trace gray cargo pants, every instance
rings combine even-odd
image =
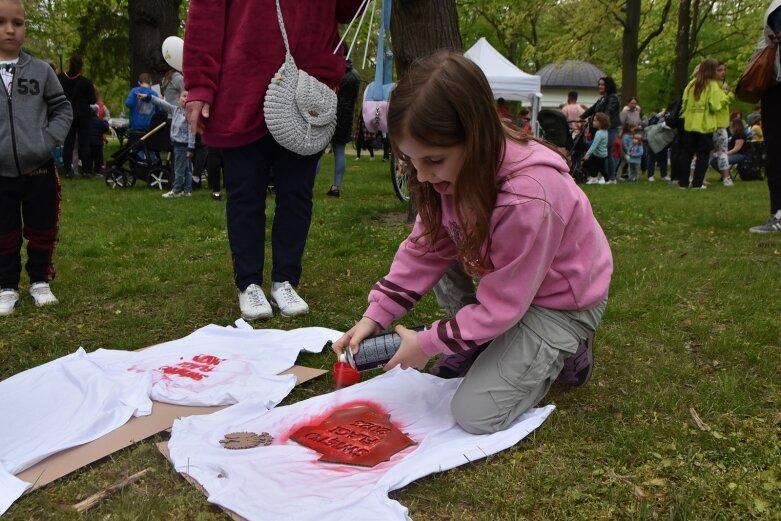
[[[461,383],[451,403],[451,410],[458,424],[468,432],[476,434],[492,433],[505,429],[517,418],[542,400],[559,374],[567,358],[577,350],[578,345],[597,329],[607,303],[607,298],[594,308],[581,311],[564,311],[532,306],[517,324],[491,342],[484,352],[478,356]],[[438,303],[452,315],[465,305],[477,302],[473,280],[456,263],[443,277],[434,288]]]

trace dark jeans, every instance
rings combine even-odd
[[[90,172],[96,174],[102,173],[104,163],[103,144],[97,145],[90,145],[91,155],[90,153],[91,161],[91,168],[84,167],[84,172]]]
[[[696,159],[694,175],[692,183],[692,188],[698,188],[702,186],[708,167],[709,156],[712,150],[712,132],[705,134],[694,132],[684,130],[679,136],[680,144],[680,152],[677,158],[678,163],[677,169],[680,174],[678,181],[679,185],[684,188],[689,186],[689,177],[682,173],[688,171],[691,161],[692,156],[696,155]]]
[[[0,288],[18,289],[21,272],[21,251],[24,237],[27,241],[27,258],[26,269],[31,283],[51,281],[55,276],[55,269],[52,261],[58,238],[61,192],[60,181],[51,162],[24,176],[12,178],[0,177]]]
[[[90,123],[88,118],[82,119],[74,119],[63,145],[63,158],[65,174],[69,177],[72,173],[73,150],[78,138],[78,156],[82,166],[82,173],[91,175],[92,171],[91,151],[89,142],[90,136]]]
[[[206,158],[206,168],[208,176],[209,187],[213,193],[219,193],[221,190],[221,175],[223,167],[223,158],[221,149],[213,148],[209,148]]]
[[[650,178],[655,175],[655,168],[658,163],[661,177],[666,177],[667,175],[668,157],[669,147],[667,147],[655,154],[649,147],[648,158],[648,177]]]
[[[781,84],[777,84],[770,87],[761,100],[761,109],[762,125],[766,150],[765,173],[769,190],[771,215],[781,209]]]
[[[275,282],[289,281],[291,285],[297,286],[300,280],[303,253],[311,222],[313,193],[317,164],[322,153],[306,156],[301,156],[287,150],[277,143],[269,133],[259,140],[244,146],[222,149],[227,200],[227,228],[233,263],[235,284],[242,292],[249,284],[262,284],[265,253],[266,204],[265,199],[273,169],[276,203],[271,232],[272,262],[271,280]]]

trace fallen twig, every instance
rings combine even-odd
[[[695,406],[690,406],[689,410],[692,417],[699,428],[704,431],[708,432],[711,430],[710,426],[702,421],[694,407]]]
[[[73,509],[81,513],[91,508],[103,500],[119,491],[129,485],[139,480],[152,471],[152,468],[147,468],[130,476],[118,480],[110,486],[90,496],[84,500],[72,506]]]

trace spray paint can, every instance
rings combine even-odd
[[[349,348],[344,351],[345,361],[353,368],[360,372],[382,367],[390,360],[399,349],[401,342],[401,338],[396,332],[390,332],[367,338],[360,342],[358,352],[354,354]],[[424,331],[427,327],[422,325],[408,328],[417,331]]]

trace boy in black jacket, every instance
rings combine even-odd
[[[0,0],[0,69],[0,161],[0,315],[10,315],[19,303],[19,284],[21,272],[21,250],[23,238],[27,238],[27,258],[26,269],[30,279],[30,293],[35,305],[41,306],[58,302],[48,284],[56,276],[52,259],[58,238],[59,212],[61,197],[60,183],[54,167],[53,150],[57,145],[62,144],[72,121],[71,107],[53,70],[47,63],[32,57],[21,50],[25,35],[25,11],[21,0]]]

